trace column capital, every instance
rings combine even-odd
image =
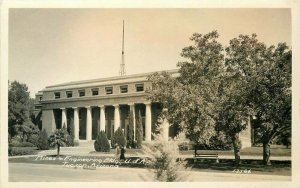
[[[73,110],[78,109],[79,109],[79,107],[72,107],[72,109],[75,109]]]
[[[85,108],[90,109],[92,107],[90,106],[85,106]]]
[[[113,104],[114,107],[119,107],[119,104]]]
[[[153,103],[149,102],[144,102],[145,105],[151,105]]]
[[[63,108],[59,108],[62,110],[66,110],[66,108],[64,106]]]
[[[98,105],[98,107],[103,108],[105,108],[105,105]]]
[[[129,106],[134,106],[136,104],[134,103],[128,103]]]

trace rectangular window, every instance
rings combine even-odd
[[[99,89],[97,88],[93,88],[92,91],[92,95],[94,96],[99,95]]]
[[[72,91],[66,91],[66,94],[67,98],[72,98]]]
[[[128,93],[128,85],[122,85],[124,86],[120,86],[120,93]]]
[[[42,101],[42,97],[39,97],[39,101]]]
[[[105,87],[106,94],[113,94],[113,87]]]
[[[54,95],[55,95],[55,99],[59,99],[60,97],[60,92],[55,92]]]
[[[79,97],[81,97],[85,96],[85,90],[81,90],[77,91],[79,92]]]
[[[144,84],[136,84],[136,92],[140,92],[144,91]]]

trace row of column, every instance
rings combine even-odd
[[[151,141],[152,125],[152,124],[151,103],[145,103],[146,108],[145,129],[145,141]],[[92,140],[92,107],[90,106],[86,106],[88,107],[84,107],[87,109],[86,128],[86,140]],[[74,138],[75,140],[79,140],[79,107],[73,107],[74,111]],[[120,111],[118,103],[117,105],[112,105],[115,107],[114,114],[114,131],[116,131],[120,126]],[[98,107],[100,107],[100,131],[105,131],[105,106],[103,105]],[[67,124],[66,108],[61,108],[62,112],[62,127]],[[133,113],[134,138],[135,140],[136,131],[136,127],[135,114],[136,113]],[[134,103],[130,103],[132,104],[129,104],[131,111],[135,112],[135,107]]]

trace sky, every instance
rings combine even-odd
[[[125,67],[127,75],[133,74],[175,69],[178,62],[186,60],[180,56],[181,49],[192,44],[189,39],[194,32],[205,34],[216,29],[220,35],[219,40],[224,46],[228,45],[230,39],[237,37],[241,34],[249,34],[256,33],[259,40],[269,45],[275,45],[279,42],[285,42],[291,47],[291,14],[290,9],[205,9],[198,8],[194,9],[44,9],[9,9],[9,53],[8,76],[10,81],[16,80],[27,85],[31,96],[48,86],[67,82],[118,76],[120,68],[122,45],[122,21],[125,20]]]

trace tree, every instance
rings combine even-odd
[[[134,138],[134,131],[133,116],[133,110],[130,110],[129,119],[129,123],[128,127],[129,125],[128,131],[127,142],[128,148],[133,148],[135,147]]]
[[[115,131],[114,136],[114,143],[119,145],[121,147],[125,147],[126,145],[127,140],[126,139],[124,134],[121,128],[120,127]]]
[[[178,63],[179,71],[178,77],[173,77],[168,73],[164,72],[160,74],[156,73],[147,78],[152,82],[152,90],[148,90],[149,98],[153,101],[157,101],[162,103],[163,108],[167,108],[170,113],[167,118],[170,123],[180,125],[179,129],[186,131],[187,136],[190,140],[194,141],[196,145],[206,143],[215,132],[214,128],[217,111],[218,95],[218,91],[221,81],[224,69],[223,64],[224,55],[222,54],[223,48],[221,44],[217,42],[218,34],[216,31],[203,35],[196,33],[190,38],[194,45],[183,48],[181,55],[189,60],[187,61]]]
[[[16,130],[15,126],[17,125],[21,125],[26,121],[29,119],[30,115],[30,109],[29,111],[30,105],[30,93],[29,93],[27,85],[23,83],[19,83],[18,81],[14,81],[10,83],[9,82],[8,101],[8,116],[9,134],[12,136],[16,135]]]
[[[292,53],[288,46],[284,43],[280,43],[276,46],[268,46],[263,43],[258,41],[255,34],[251,36],[245,35],[241,35],[237,38],[232,39],[226,51],[227,53],[226,64],[231,68],[233,72],[240,72],[238,79],[242,80],[247,87],[246,88],[248,94],[247,99],[247,103],[251,111],[252,115],[255,115],[260,134],[260,138],[263,145],[263,160],[266,165],[270,165],[270,142],[279,134],[283,131],[291,129],[291,63]]]
[[[109,152],[110,150],[110,145],[107,137],[105,132],[104,131],[100,131],[94,143],[94,147],[96,151],[101,152]]]
[[[144,138],[143,137],[143,130],[142,119],[140,109],[137,114],[139,115],[137,115],[136,124],[136,139],[137,143],[136,141],[137,146],[135,147],[140,148],[142,147],[142,142]]]
[[[65,131],[62,129],[57,129],[54,133],[54,134],[49,137],[50,146],[52,147],[56,146],[57,148],[57,155],[59,158],[60,154],[60,147],[66,146],[66,144]]]
[[[240,150],[242,146],[239,136],[239,133],[245,129],[248,121],[249,115],[249,108],[247,105],[247,90],[245,89],[245,85],[243,81],[239,79],[239,72],[235,73],[230,70],[226,70],[228,71],[224,74],[222,82],[219,93],[219,100],[218,107],[219,111],[216,123],[216,128],[222,131],[230,137],[233,146],[235,159],[235,165],[238,166],[240,165]]]
[[[37,146],[39,150],[48,150],[49,148],[48,135],[45,129],[41,131],[38,138]]]

